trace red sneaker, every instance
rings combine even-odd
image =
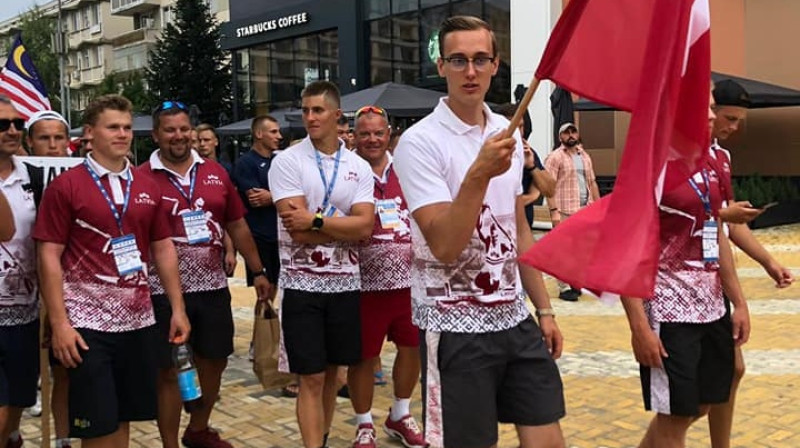
[[[376,439],[376,432],[372,423],[363,423],[358,426],[355,440],[352,446],[354,448],[377,448]]]
[[[422,432],[414,418],[409,414],[396,421],[391,420],[389,415],[384,424],[384,431],[391,437],[398,439],[406,448],[424,448],[428,447]]]
[[[6,448],[19,448],[23,447],[24,442],[23,441],[21,434],[18,439],[15,442],[10,439],[7,441]]]
[[[193,431],[187,428],[181,440],[182,444],[187,448],[234,448],[229,442],[221,439],[217,431],[210,428],[198,431]]]

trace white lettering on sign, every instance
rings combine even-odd
[[[44,186],[47,186],[56,177],[71,168],[83,163],[84,159],[76,157],[47,157],[25,156],[20,158],[23,162],[33,166],[42,168],[44,176]]]
[[[247,37],[279,29],[289,28],[290,27],[307,23],[309,18],[307,12],[300,12],[302,13],[293,14],[275,19],[268,20],[236,28],[236,37],[238,38]]]

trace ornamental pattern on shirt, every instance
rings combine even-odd
[[[416,223],[412,225],[412,239],[415,257],[412,266],[412,290],[414,315],[423,320],[415,322],[418,326],[435,331],[468,332],[484,332],[505,330],[516,324],[530,314],[524,306],[524,298],[518,294],[518,272],[515,215],[495,216],[490,205],[484,203],[471,241],[455,262],[444,264],[434,257]]]
[[[337,242],[318,245],[311,245],[295,243],[284,227],[279,225],[279,247],[281,267],[279,281],[282,288],[314,292],[330,293],[359,290],[361,285],[360,278],[358,246],[344,242]]]
[[[399,182],[393,170],[389,170],[387,182],[383,183],[375,178],[376,213],[372,237],[360,246],[361,291],[377,291],[403,289],[411,287],[411,261],[413,252],[411,240],[410,219],[408,208],[401,191]],[[388,200],[393,201],[398,215],[399,221],[395,228],[384,228],[381,221],[379,209],[377,201]]]

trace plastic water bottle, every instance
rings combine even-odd
[[[181,344],[173,347],[173,363],[177,371],[178,386],[180,393],[186,412],[191,413],[200,408],[202,400],[202,393],[196,368],[194,364],[191,349],[188,344]]]

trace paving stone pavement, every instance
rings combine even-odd
[[[579,303],[568,303],[553,299],[560,326],[566,338],[565,352],[559,364],[564,381],[568,415],[561,422],[569,448],[627,448],[637,446],[651,416],[642,409],[637,367],[630,350],[629,334],[623,312],[618,304],[609,306],[583,297]],[[800,337],[800,285],[778,291],[757,264],[737,250],[736,257],[743,288],[749,300],[753,330],[751,340],[743,349],[748,371],[739,392],[732,447],[800,448]],[[212,418],[212,425],[237,448],[301,447],[301,443],[294,413],[294,400],[281,397],[277,391],[263,391],[254,376],[246,357],[252,328],[251,315],[253,293],[244,286],[242,272],[231,282],[236,325],[235,352],[224,375],[221,399]],[[757,236],[780,262],[800,275],[800,224],[756,231]],[[339,399],[329,445],[334,448],[350,447],[355,424],[348,400]],[[132,447],[153,448],[161,446],[156,425],[148,422],[132,424]],[[390,384],[376,388],[374,415],[377,422],[382,423],[391,402]],[[39,446],[39,419],[24,415],[22,431],[27,447]],[[709,447],[706,420],[701,420],[690,429],[689,447]],[[513,427],[501,424],[499,447],[517,446]],[[382,358],[385,373],[390,371],[395,352],[387,343]],[[411,406],[414,416],[420,416],[419,394],[417,390]],[[381,434],[379,445],[383,447],[401,447]],[[552,297],[557,296],[555,283],[548,278],[547,285]]]

